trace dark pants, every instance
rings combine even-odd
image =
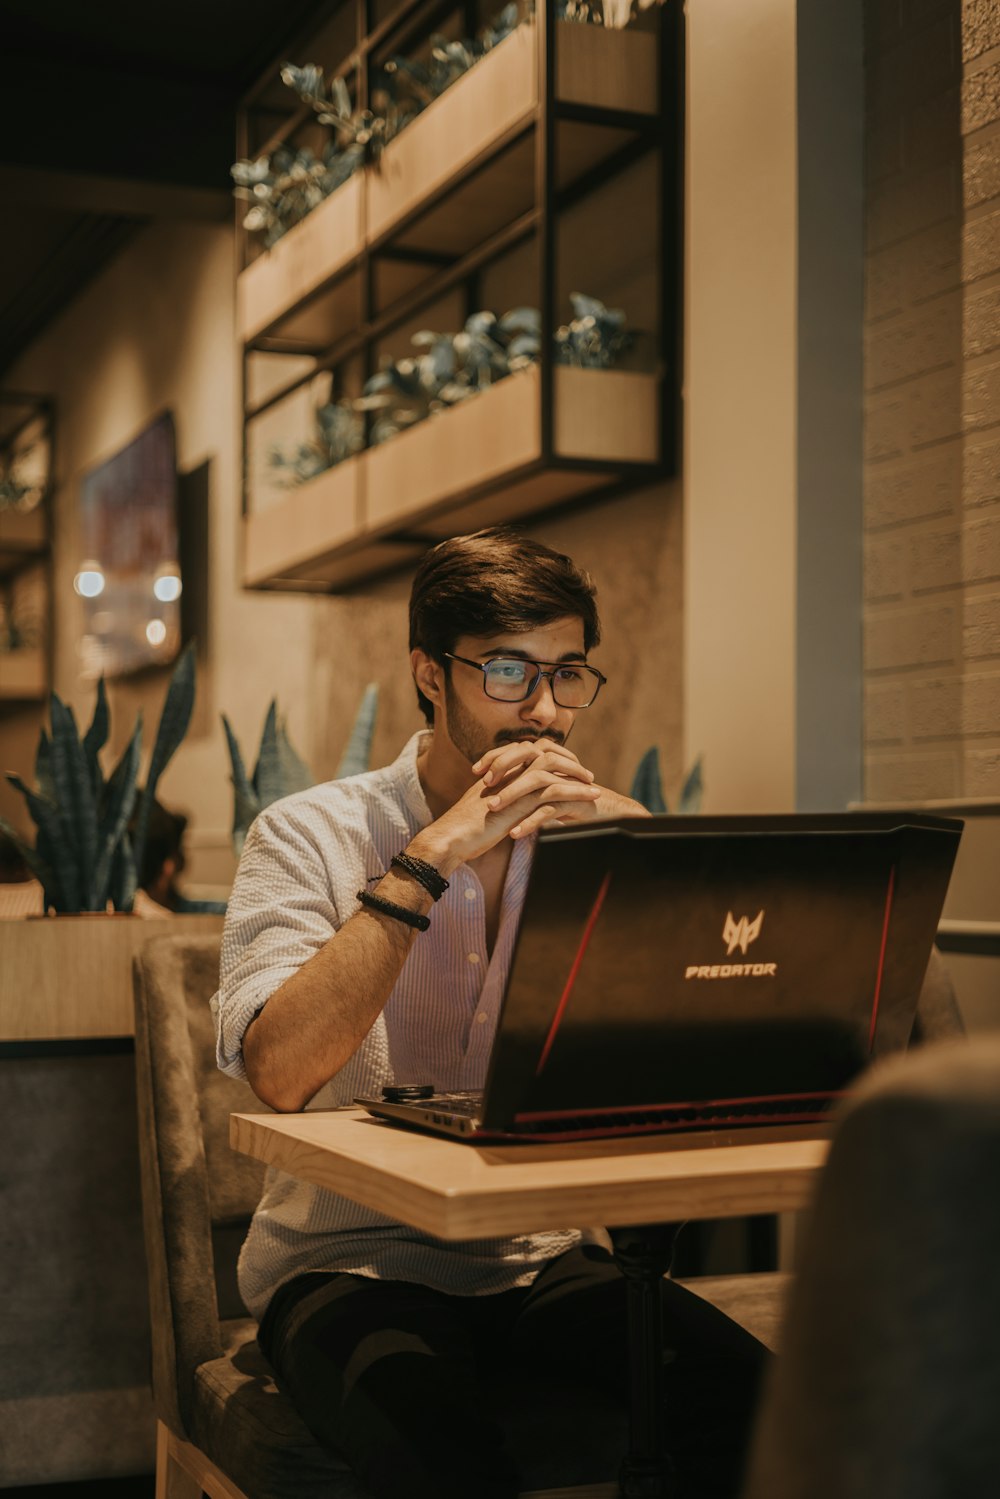
[[[624,1281],[608,1252],[595,1246],[581,1246],[549,1262],[530,1287],[495,1295],[453,1296],[410,1283],[320,1272],[302,1276],[278,1290],[261,1324],[259,1340],[280,1381],[319,1443],[342,1455],[377,1499],[513,1499],[521,1485],[481,1386],[483,1369],[530,1367],[605,1389],[628,1404],[627,1316]],[[666,1433],[680,1494],[706,1499],[731,1499],[738,1493],[742,1461],[766,1354],[761,1344],[709,1304],[670,1281],[664,1281]]]

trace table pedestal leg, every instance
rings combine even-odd
[[[670,1265],[677,1225],[661,1225],[611,1229],[615,1258],[626,1280],[629,1330],[631,1405],[630,1420],[630,1447],[621,1469],[620,1488],[623,1499],[668,1499],[672,1491],[670,1460],[665,1450],[663,1400],[663,1333],[661,1315],[661,1281]]]

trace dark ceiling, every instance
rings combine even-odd
[[[229,167],[233,158],[237,100],[314,19],[333,9],[327,0],[98,0],[0,0],[0,380],[20,353],[141,225],[159,217],[224,220],[231,210]]]

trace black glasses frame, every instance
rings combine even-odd
[[[573,661],[551,662],[538,662],[518,656],[508,656],[501,652],[484,662],[462,657],[450,652],[442,652],[446,658],[477,668],[483,673],[483,693],[492,700],[512,703],[526,701],[534,692],[543,676],[548,678],[554,702],[559,706],[574,710],[592,706],[602,686],[607,682],[607,678],[596,668],[586,663]],[[515,698],[499,698],[488,692],[487,684],[489,667],[498,661],[510,660],[534,669],[534,675],[527,683],[522,696]],[[591,674],[595,681],[594,693],[587,703],[572,705],[561,703],[557,695],[555,678],[557,671],[572,667]],[[543,670],[548,666],[552,670]]]

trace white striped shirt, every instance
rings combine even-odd
[[[358,907],[356,892],[389,867],[390,859],[432,820],[415,766],[422,735],[416,734],[390,767],[319,786],[274,804],[261,813],[249,832],[228,908],[222,946],[221,989],[212,1002],[217,1026],[219,1067],[231,1076],[246,1077],[241,1045],[246,1028],[274,991],[329,940]],[[484,891],[472,867],[461,865],[451,876],[450,887],[432,909],[430,930],[417,936],[382,1013],[353,1057],[312,1099],[307,1108],[331,1108],[395,1082],[433,1082],[440,1090],[482,1088],[528,879],[533,839],[514,842],[503,898],[499,930],[492,957],[487,953]],[[581,1240],[578,1230],[448,1243],[271,1168],[240,1259],[240,1289],[247,1307],[259,1319],[277,1287],[309,1270],[339,1270],[379,1278],[409,1280],[458,1294],[491,1294],[529,1283],[543,1263]]]

